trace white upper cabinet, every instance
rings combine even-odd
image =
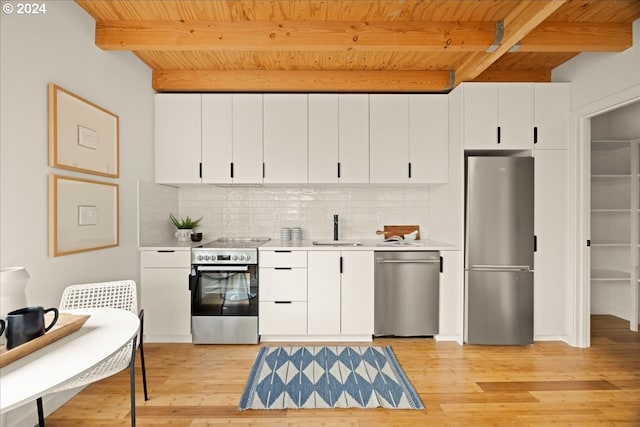
[[[463,99],[464,131],[464,149],[501,149],[522,150],[531,149],[533,145],[533,96],[532,83],[470,83],[464,85]]]
[[[345,94],[338,96],[339,132],[339,160],[340,166],[339,183],[369,183],[369,94]]]
[[[263,96],[259,94],[233,94],[232,128],[233,136],[233,183],[263,183],[263,178],[262,172],[263,162]]]
[[[173,184],[178,183],[200,183],[201,141],[201,94],[155,94],[155,143],[154,147],[155,181],[159,183]]]
[[[339,95],[335,94],[309,94],[308,105],[309,110],[308,157],[308,183],[369,183],[369,112],[368,95],[352,94]]]
[[[264,138],[263,142],[264,158],[264,183],[307,183],[307,94],[264,94]]]
[[[233,94],[202,94],[202,183],[231,183],[232,179],[233,145],[232,116]]]
[[[371,131],[370,142],[370,175],[372,183],[443,183],[448,181],[448,95],[422,95],[382,94],[370,96],[370,127]]]
[[[308,183],[338,183],[339,146],[339,99],[337,94],[309,94],[308,99]]]
[[[449,145],[448,130],[448,95],[426,94],[411,94],[409,98],[409,149],[410,171],[408,183],[448,183],[448,149]]]
[[[570,99],[570,83],[534,83],[534,145],[535,149],[568,149],[569,129]]]
[[[398,94],[374,94],[369,97],[370,103],[370,183],[406,183],[409,179],[409,100],[408,95]]]

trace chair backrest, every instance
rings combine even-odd
[[[137,315],[137,293],[135,280],[123,280],[121,281],[116,281],[96,283],[71,285],[65,288],[60,302],[59,309],[93,308],[106,307],[127,310]]]

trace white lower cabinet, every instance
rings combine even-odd
[[[259,251],[259,279],[260,283],[259,298],[259,333],[263,338],[268,340],[268,336],[299,336],[307,334],[307,266],[306,251]]]
[[[309,251],[308,256],[308,335],[332,335],[351,336],[370,339],[373,333],[374,317],[374,262],[373,251]]]
[[[463,340],[463,301],[464,297],[463,288],[463,260],[461,251],[441,251],[442,263],[442,271],[440,275],[439,329],[438,340],[454,340],[462,344]]]
[[[141,301],[140,308],[144,309],[145,327],[145,342],[191,342],[191,327],[189,279],[190,267],[190,249],[185,250],[141,250]]]

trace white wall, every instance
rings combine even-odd
[[[572,83],[572,120],[574,125],[570,150],[574,161],[572,168],[573,181],[570,198],[574,203],[574,210],[571,215],[575,220],[571,243],[573,247],[571,255],[575,261],[574,278],[568,290],[567,300],[574,302],[567,307],[567,320],[571,327],[569,343],[576,346],[585,347],[590,346],[590,287],[588,279],[589,251],[584,243],[590,238],[588,222],[589,214],[588,197],[589,187],[589,151],[585,143],[590,137],[590,118],[640,99],[640,18],[633,23],[633,46],[625,51],[618,53],[587,53],[581,54],[552,71],[552,81],[568,81]]]
[[[0,175],[0,266],[25,266],[31,276],[27,286],[27,303],[48,306],[57,306],[63,289],[67,284],[128,278],[139,280],[139,258],[137,249],[136,184],[138,179],[152,180],[153,136],[153,95],[150,70],[130,52],[104,52],[94,45],[94,21],[74,1],[46,1],[46,15],[32,15],[0,14]],[[50,81],[118,115],[120,119],[120,178],[114,181],[120,185],[120,245],[115,248],[53,258],[48,257],[48,175],[55,172],[64,175],[82,175],[48,168],[47,85]]]

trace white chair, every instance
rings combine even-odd
[[[148,398],[143,343],[144,309],[138,312],[136,283],[132,280],[123,280],[108,282],[72,285],[65,288],[59,306],[60,310],[107,307],[120,309],[129,311],[139,316],[140,326],[138,337],[122,347],[112,356],[91,370],[71,380],[55,391],[61,391],[77,387],[101,380],[129,367],[131,378],[131,416],[132,426],[135,426],[135,382],[134,371],[136,344],[138,344],[140,351],[144,394],[145,402]],[[44,426],[44,417],[41,398],[37,398],[38,414],[40,426]]]

